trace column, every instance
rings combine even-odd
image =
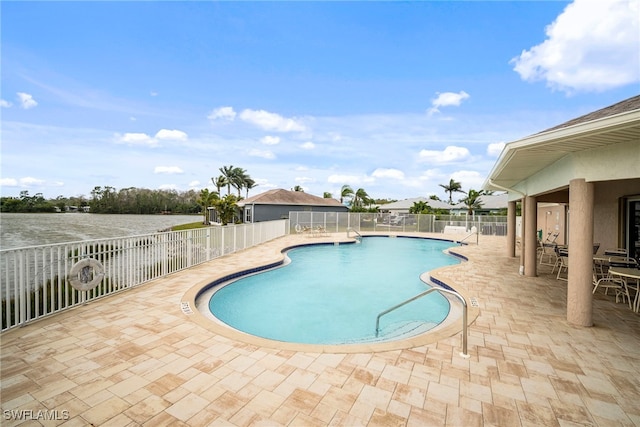
[[[532,277],[537,276],[537,203],[537,198],[530,196],[526,196],[525,205],[524,226],[525,232],[523,237],[523,241],[525,250],[524,257],[524,270],[525,276]]]
[[[572,324],[580,326],[592,326],[593,297],[592,292],[593,260],[593,232],[594,222],[593,218],[594,188],[593,183],[588,183],[583,179],[575,179],[570,181],[569,190],[569,207],[570,211],[569,234],[569,241],[568,245],[569,253],[567,300],[567,321]]]
[[[507,257],[515,257],[516,241],[516,201],[509,201],[507,209]]]

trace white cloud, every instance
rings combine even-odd
[[[232,121],[236,118],[236,113],[232,107],[228,106],[224,107],[220,107],[213,110],[207,117],[208,119],[213,120],[221,119],[223,120]]]
[[[191,188],[195,188],[200,186],[200,181],[196,180],[189,182],[188,187]]]
[[[150,97],[151,96],[153,97],[158,96],[158,92],[154,91],[151,91],[150,93]]]
[[[640,45],[639,41],[640,21],[639,0],[614,0],[606,1],[584,0],[574,0],[545,30],[547,39],[542,43],[522,52],[519,56],[511,60],[515,71],[519,73],[522,79],[529,82],[544,80],[549,87],[567,92],[582,91],[602,91],[640,81]]]
[[[300,145],[300,147],[306,150],[311,150],[315,148],[315,144],[313,142],[309,141]]]
[[[470,153],[468,149],[464,147],[448,146],[443,151],[429,150],[421,150],[419,154],[419,158],[421,161],[438,164],[453,163],[463,161],[470,157]]]
[[[20,106],[24,109],[28,109],[36,107],[38,104],[33,98],[33,96],[29,94],[21,92],[18,92],[17,95],[20,102]]]
[[[289,132],[301,132],[306,130],[305,126],[293,119],[289,118],[285,118],[275,113],[271,113],[264,110],[256,110],[246,109],[241,112],[239,117],[244,121],[250,123],[268,131]]]
[[[3,99],[0,99],[0,107],[4,108],[8,108],[12,106],[12,103]]]
[[[174,130],[162,129],[156,133],[155,138],[161,140],[170,140],[185,141],[188,139],[188,135],[184,132],[179,130]]]
[[[174,166],[156,166],[154,170],[154,173],[159,174],[181,174],[185,172],[179,167],[175,166]]]
[[[490,143],[487,147],[487,155],[494,157],[498,157],[501,153],[506,143],[502,142],[497,142],[499,143]]]
[[[12,178],[0,178],[0,186],[3,186],[14,187],[18,185],[18,181],[16,179]]]
[[[251,149],[248,153],[249,156],[265,158],[266,159],[275,159],[276,157],[274,153],[268,150]]]
[[[144,133],[125,133],[124,135],[116,134],[116,142],[121,143],[132,145],[140,145],[153,146],[157,145],[157,141],[148,135]]]
[[[334,184],[347,185],[345,184],[352,185],[358,185],[366,183],[371,183],[375,181],[375,179],[371,177],[367,177],[366,175],[361,176],[355,175],[347,175],[333,174],[328,177],[327,180],[330,183]]]
[[[265,136],[259,141],[263,144],[268,145],[276,145],[280,143],[280,137],[276,136]]]
[[[371,174],[372,177],[377,178],[388,178],[400,180],[404,179],[405,175],[402,171],[396,169],[392,169],[378,168]]]
[[[41,179],[30,177],[24,177],[19,180],[21,186],[44,185],[45,181]]]
[[[175,184],[164,184],[159,186],[159,189],[164,190],[177,190],[178,188],[179,187]]]
[[[439,93],[437,97],[432,102],[432,107],[428,111],[429,115],[438,112],[439,112],[439,108],[445,106],[459,106],[463,100],[467,99],[471,96],[463,90],[458,93],[450,92]]]
[[[485,179],[485,177],[476,171],[456,171],[451,174],[451,178],[461,183],[463,191],[467,191],[471,189],[479,190],[481,187]],[[462,198],[465,196],[460,193]]]

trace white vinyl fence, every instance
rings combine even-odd
[[[465,232],[471,232],[474,228],[482,235],[493,235],[506,236],[507,222],[507,216],[480,216],[472,217],[464,215],[459,216],[445,215],[412,214],[396,215],[385,213],[344,213],[303,211],[305,212],[290,212],[289,217],[291,234],[305,230],[316,230],[321,229],[329,233],[345,232],[349,227],[359,232],[416,232],[443,233],[447,227]]]
[[[2,310],[2,331],[6,330],[95,299],[131,288],[146,282],[276,238],[287,234],[289,229],[287,219],[252,224],[232,225],[171,232],[161,232],[145,235],[39,246],[0,251],[0,287]],[[85,286],[92,289],[83,290]]]

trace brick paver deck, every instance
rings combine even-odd
[[[442,426],[640,426],[640,315],[599,292],[594,301],[594,327],[579,328],[566,324],[566,282],[555,280],[548,267],[542,267],[537,278],[518,276],[518,260],[505,257],[505,238],[481,237],[479,246],[472,245],[456,249],[467,256],[470,262],[436,271],[433,275],[479,303],[469,331],[469,359],[460,358],[460,333],[415,347],[394,350],[338,352],[326,349],[307,351],[258,345],[254,342],[215,333],[198,316],[184,313],[181,304],[193,291],[195,285],[210,283],[213,278],[275,259],[280,249],[308,237],[288,236],[170,276],[2,334],[1,339],[1,387],[2,425],[125,426],[230,426]],[[15,418],[41,418],[26,421]]]

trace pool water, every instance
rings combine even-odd
[[[291,261],[285,266],[241,278],[215,291],[209,301],[209,309],[216,318],[234,328],[259,337],[286,342],[317,344],[339,344],[388,341],[422,333],[434,327],[447,317],[450,307],[448,300],[438,293],[434,292],[382,317],[380,321],[380,334],[376,336],[376,318],[379,313],[422,292],[429,288],[419,278],[422,273],[441,266],[459,263],[459,259],[442,252],[455,244],[449,242],[427,239],[376,237],[364,237],[361,244],[317,245],[295,248],[286,252]]]

